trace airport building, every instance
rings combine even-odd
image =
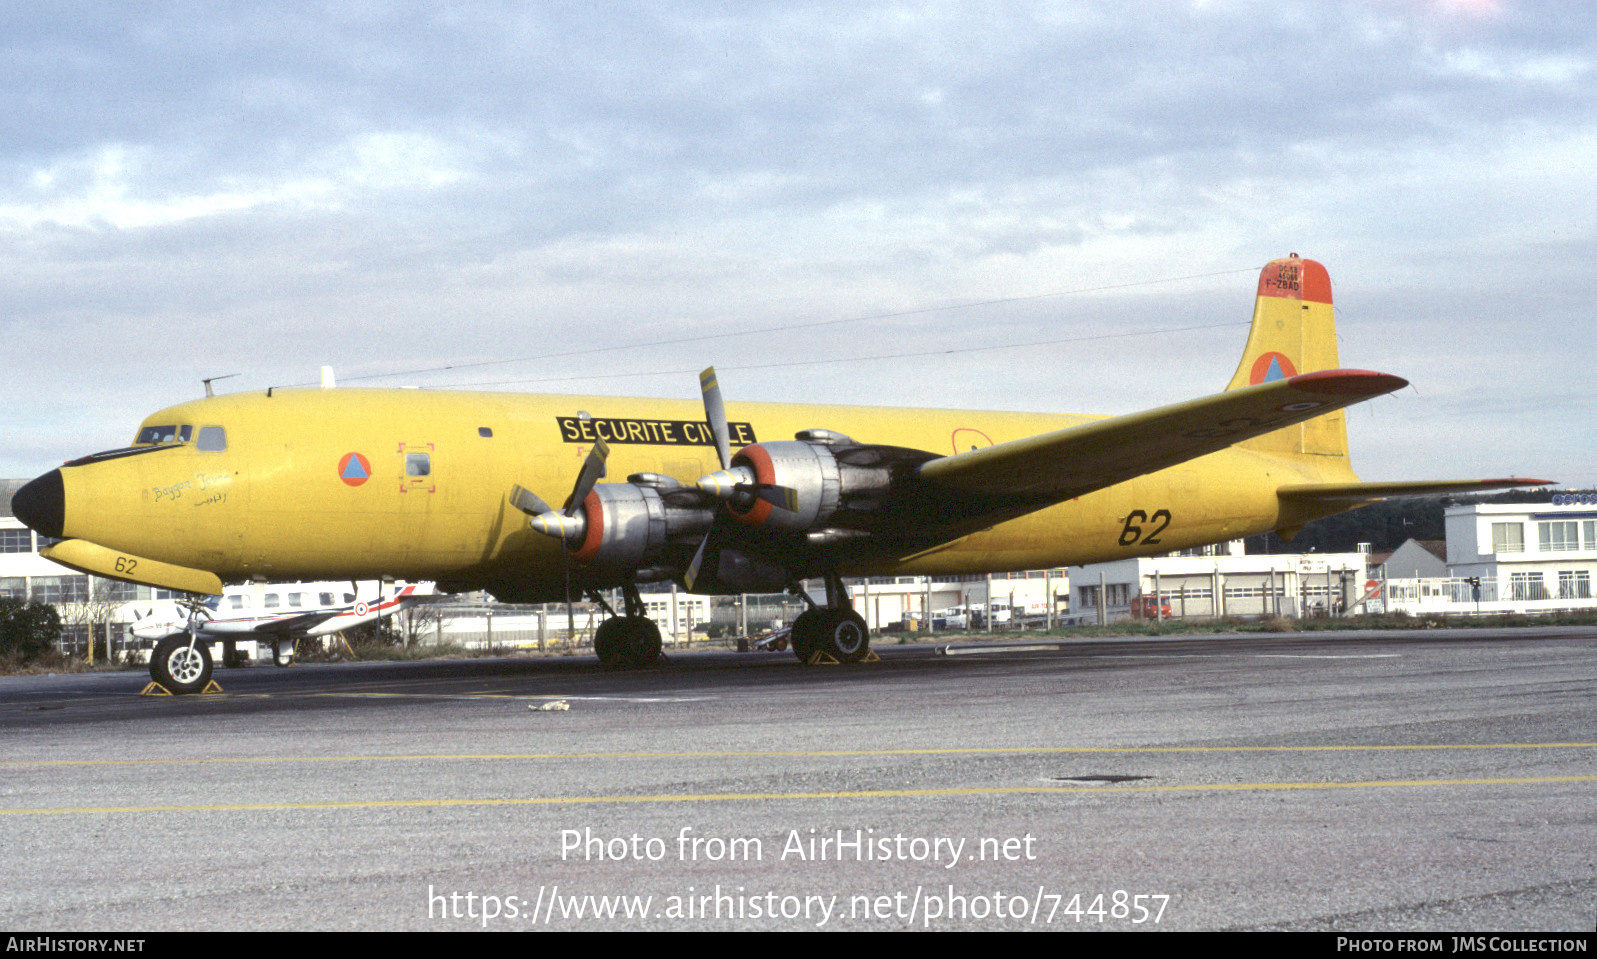
[[[1360,606],[1368,595],[1367,556],[1361,552],[1328,554],[1246,554],[1241,539],[1208,547],[1155,557],[1132,558],[1069,568],[1071,621],[1078,623],[1110,623],[1135,618],[1207,619],[1225,617],[1305,617],[1343,614]]]
[[[1590,494],[1557,494],[1549,504],[1472,503],[1448,508],[1444,514],[1446,538],[1446,571],[1440,576],[1401,576],[1390,562],[1381,586],[1386,608],[1415,614],[1500,613],[1533,614],[1597,609],[1592,583],[1597,576],[1597,497]]]

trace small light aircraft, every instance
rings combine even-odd
[[[30,482],[13,496],[13,515],[57,542],[42,552],[54,561],[93,574],[202,594],[254,579],[431,579],[444,592],[481,588],[511,602],[546,602],[620,587],[625,607],[596,631],[596,653],[607,666],[648,666],[659,659],[660,637],[639,596],[638,583],[674,580],[701,594],[794,589],[806,578],[822,578],[826,595],[793,622],[792,645],[800,659],[860,660],[868,653],[868,629],[849,603],[845,575],[966,574],[1055,567],[1167,552],[1273,530],[1289,538],[1308,522],[1389,496],[1496,489],[1545,482],[1513,479],[1363,483],[1350,469],[1343,407],[1405,387],[1398,376],[1339,367],[1330,282],[1323,265],[1291,255],[1263,268],[1244,358],[1224,391],[1195,400],[1115,417],[738,402],[731,419],[712,368],[701,376],[702,405],[684,400],[339,388],[279,389],[204,398],[165,409],[144,420],[131,446],[78,458]],[[190,677],[173,691],[194,692],[209,679],[210,658],[202,643],[170,648],[159,672]],[[539,497],[570,489],[559,509]]]
[[[379,583],[363,592],[351,582],[321,582],[317,583],[253,584],[226,586],[221,594],[209,597],[191,614],[191,604],[163,601],[133,604],[131,611],[135,621],[130,631],[141,640],[155,642],[151,662],[160,663],[169,659],[174,644],[188,645],[191,619],[200,641],[224,643],[224,662],[232,666],[237,660],[236,642],[251,639],[271,646],[275,664],[285,667],[292,662],[296,639],[329,635],[393,615],[433,596],[432,584],[408,584],[386,592]]]

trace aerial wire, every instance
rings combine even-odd
[[[518,357],[502,358],[389,372],[339,377],[344,383],[383,378],[406,377],[552,359],[561,359],[634,349],[653,348],[745,336],[761,335],[1015,303],[1067,296],[1113,291],[1255,272],[1258,266],[1213,272],[966,302],[751,329],[719,332],[626,344],[612,345]],[[1078,338],[1033,343],[934,351],[865,358],[832,358],[762,366],[724,367],[728,369],[755,369],[889,358],[896,358],[1024,347],[1074,341]],[[519,379],[469,385],[501,385],[509,383],[555,382],[561,379],[595,379],[663,374],[635,373],[546,379]],[[1091,339],[1153,334],[1211,327],[1191,327],[1079,338]],[[285,385],[289,387],[316,386],[315,381]],[[1216,326],[1232,326],[1240,324],[1228,323]]]

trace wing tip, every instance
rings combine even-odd
[[[1333,369],[1301,374],[1291,377],[1287,380],[1293,387],[1304,391],[1325,395],[1361,395],[1372,396],[1396,391],[1409,385],[1407,380],[1397,376],[1373,371],[1352,369]]]

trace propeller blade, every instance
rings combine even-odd
[[[723,401],[714,368],[712,365],[700,373],[701,388],[707,420],[713,435],[720,465],[723,470],[729,469],[731,464],[730,435]]]
[[[707,531],[698,548],[683,578],[684,585],[691,591],[695,581],[698,577],[710,537],[711,532]]]
[[[605,461],[609,452],[608,445],[601,439],[597,439],[585,460],[573,491],[564,508],[564,512],[567,517],[576,516],[583,502],[603,473]]]
[[[788,487],[770,484],[759,487],[755,493],[756,498],[765,501],[778,508],[790,512],[798,512],[798,495],[796,490]]]
[[[536,516],[554,511],[542,499],[519,485],[514,485],[511,492],[510,501],[515,508],[530,516]]]

